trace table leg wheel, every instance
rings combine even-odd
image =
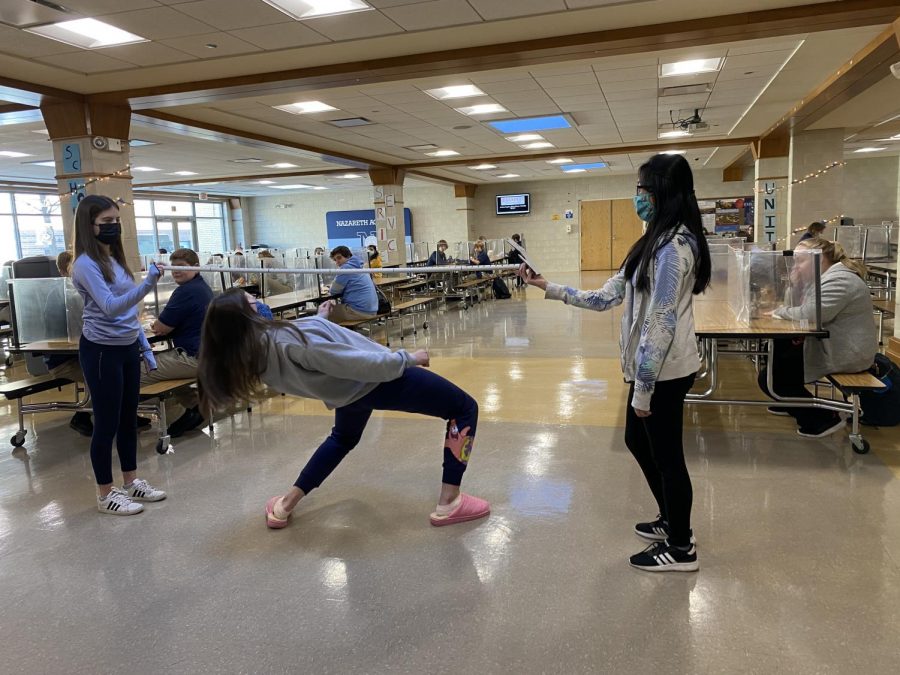
[[[10,442],[13,447],[20,447],[24,445],[25,441],[26,431],[19,431],[11,437]]]
[[[866,454],[870,451],[870,446],[869,442],[865,439],[861,437],[857,437],[855,438],[851,437],[851,446],[854,452],[858,454]]]

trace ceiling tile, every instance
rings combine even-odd
[[[544,13],[563,12],[567,10],[564,0],[517,0],[513,3],[509,0],[469,0],[469,2],[484,19],[489,21]]]
[[[249,2],[245,0],[199,0],[192,2],[186,2],[172,7],[176,10],[221,30],[231,30],[283,23],[293,23],[293,18],[263,2]]]
[[[227,33],[219,32],[170,39],[161,41],[165,45],[188,53],[200,58],[212,58],[260,51],[259,47],[235,37]],[[208,44],[218,45],[214,49],[206,46]]]
[[[278,50],[330,42],[330,40],[300,22],[290,22],[229,31],[230,34],[266,50]]]
[[[400,6],[404,5],[419,4],[431,1],[429,0],[367,0],[368,4],[378,9]]]
[[[167,46],[157,42],[146,42],[116,47],[104,48],[103,54],[140,66],[152,66],[180,62],[192,61],[196,58],[187,53]]]
[[[78,48],[56,41],[25,32],[16,28],[10,27],[0,24],[0,53],[4,53],[19,57],[31,58],[56,54],[82,51]]]
[[[159,6],[155,8],[124,12],[99,16],[95,17],[114,26],[152,40],[160,40],[198,34],[214,32],[214,27],[210,25],[194,19],[171,8]]]
[[[464,24],[478,23],[482,22],[481,16],[473,10],[466,0],[431,0],[433,1],[383,9],[381,12],[408,31],[432,29]]]
[[[790,51],[796,48],[800,41],[804,36],[797,36],[797,39],[783,40],[775,39],[755,40],[744,42],[728,49],[729,56],[764,52],[767,51]]]
[[[732,55],[730,52],[723,66],[723,71],[731,69],[746,70],[761,66],[769,66],[775,68],[780,67],[792,53],[792,50],[784,50],[782,51],[774,51],[743,55]]]
[[[96,73],[135,68],[132,64],[106,56],[100,52],[83,50],[79,52],[42,57],[38,61],[81,73]]]
[[[638,80],[628,80],[603,83],[602,88],[605,94],[638,91],[651,91],[656,92],[659,87],[659,81],[656,77]]]
[[[600,82],[601,86],[611,82],[617,82],[641,80],[647,80],[657,78],[658,74],[658,66],[655,62],[654,64],[613,70],[596,71]]]
[[[541,86],[547,89],[551,88],[556,89],[569,87],[598,86],[598,81],[596,76],[593,71],[583,73],[567,75],[543,76],[539,73],[535,73],[535,78]]]
[[[536,81],[529,77],[526,79],[519,79],[486,83],[481,83],[479,87],[489,95],[527,93],[539,92],[543,89]]]
[[[498,70],[481,72],[471,74],[469,79],[477,84],[483,83],[488,84],[494,82],[506,82],[516,80],[528,80],[533,81],[533,77],[529,71],[524,69],[500,69]]]
[[[331,16],[309,19],[303,22],[319,33],[333,40],[348,40],[365,38],[402,32],[403,29],[380,12],[367,11],[369,12],[358,12],[336,16]]]
[[[159,3],[154,0],[65,0],[58,3],[70,9],[83,14],[93,16],[110,13],[130,11],[142,9],[159,7]]]

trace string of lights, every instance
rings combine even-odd
[[[69,197],[79,192],[88,186],[93,184],[106,182],[114,178],[120,177],[130,172],[131,164],[113,173],[106,175],[93,178],[84,182],[74,189],[64,193],[59,193],[59,198],[62,199]],[[122,200],[116,199],[121,203],[126,203]]]
[[[843,167],[846,163],[846,161],[836,161],[817,171],[808,174],[801,178],[795,179],[786,185],[778,186],[772,189],[758,189],[754,191],[758,194],[770,194],[775,191],[784,190],[791,186],[805,183],[809,181],[817,178],[827,173],[834,168]]]

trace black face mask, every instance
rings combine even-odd
[[[119,223],[98,224],[99,230],[99,234],[95,235],[95,238],[103,244],[110,245],[117,243],[121,236],[121,224]]]

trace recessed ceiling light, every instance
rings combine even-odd
[[[521,118],[505,120],[498,120],[487,122],[488,125],[500,132],[506,134],[515,134],[540,131],[571,128],[573,125],[565,115],[555,115],[553,116],[547,116],[527,118]]]
[[[167,174],[167,175],[180,176],[187,176],[198,175],[197,172],[183,170],[179,171],[173,172]]]
[[[18,158],[31,156],[30,154],[12,151],[0,151],[0,156],[14,158]]]
[[[714,58],[710,59],[696,59],[662,64],[660,68],[660,76],[664,77],[693,74],[718,71],[722,63],[722,58]]]
[[[552,143],[545,141],[540,141],[538,142],[529,143],[519,146],[525,149],[541,149],[546,148],[555,147]]]
[[[455,109],[460,113],[471,116],[487,114],[491,114],[507,112],[505,108],[499,104],[495,103],[490,103],[486,104],[481,104],[459,108]]]
[[[887,148],[881,147],[865,147],[854,150],[855,153],[868,153],[882,151]]]
[[[267,168],[283,169],[294,168],[298,168],[298,165],[291,163],[285,162],[273,163],[275,164],[263,165]]]
[[[240,159],[227,160],[234,163],[249,164],[262,163],[264,160],[257,158],[238,158]]]
[[[483,163],[478,165],[467,167],[473,170],[486,170],[497,169],[496,165],[491,164],[487,163]]]
[[[120,29],[106,23],[90,18],[80,19],[33,27],[25,29],[25,31],[78,47],[90,49],[148,41],[147,39]]]
[[[447,157],[459,155],[460,153],[454,150],[446,149],[442,149],[434,152],[428,152],[424,154],[434,157]]]
[[[514,178],[519,177],[519,174],[509,173],[505,174],[503,174],[496,176],[499,178]]]
[[[328,188],[324,186],[316,186],[311,189],[319,191],[322,190],[328,190]]]
[[[211,186],[220,184],[220,181],[216,181],[214,182],[210,182],[199,184],[195,184],[195,186],[202,187]]]
[[[140,147],[154,145],[158,143],[140,139],[132,139],[127,142],[130,147]]]
[[[572,163],[574,160],[567,158],[559,158],[547,161],[548,164],[555,164],[555,165]]]
[[[347,179],[357,179],[362,177],[361,175],[352,173],[347,173],[349,174],[344,174],[340,177]]]
[[[160,171],[160,169],[154,167],[146,166],[138,166],[136,167],[131,167],[131,171],[144,172],[153,172]]]
[[[258,181],[258,184],[263,185],[272,185],[276,182],[275,181],[269,180],[262,180]]]
[[[323,102],[319,101],[307,101],[303,102],[298,102],[291,104],[276,106],[272,106],[276,109],[284,111],[293,114],[305,114],[323,112],[338,110],[338,109]]]
[[[330,15],[370,10],[374,8],[361,0],[263,0],[268,4],[297,20]]]
[[[47,129],[46,128],[43,128],[39,129],[31,130],[31,133],[46,135],[49,133]]]
[[[47,167],[51,167],[55,168],[56,164],[54,160],[41,160],[39,161],[34,161],[24,162],[21,164]]]
[[[668,155],[683,155],[687,152],[684,150],[666,150],[661,153],[661,154]]]
[[[506,137],[506,140],[516,143],[522,143],[532,141],[539,141],[544,140],[543,135],[532,133],[527,134],[522,134],[510,137]]]
[[[900,140],[900,134],[895,135],[891,136],[889,140]]]
[[[451,86],[434,89],[425,90],[426,93],[436,99],[441,100],[479,96],[486,94],[477,87],[473,85],[458,85],[456,86]]]
[[[405,146],[405,149],[418,152],[425,152],[430,150],[434,150],[438,149],[438,146],[434,144],[421,144],[419,145],[409,146]]]
[[[335,120],[329,120],[328,123],[340,128],[349,128],[374,124],[371,120],[363,117],[356,117],[354,118],[347,118]]]
[[[658,138],[662,139],[687,137],[692,135],[690,131],[684,130],[672,130],[658,133]]]
[[[308,189],[314,187],[306,184],[294,184],[292,185],[278,185],[272,186],[276,189]]]
[[[608,164],[604,162],[595,162],[593,163],[574,164],[562,167],[562,170],[567,173],[572,172],[579,172],[597,169],[607,168]]]

